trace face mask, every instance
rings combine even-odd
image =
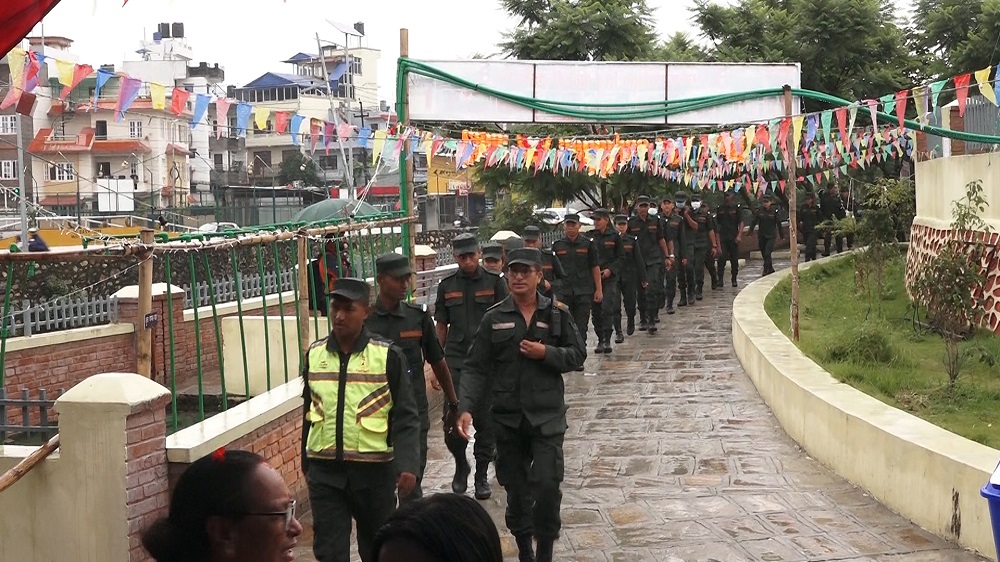
[[[676,208],[680,209],[684,209],[686,202],[684,201],[676,201],[675,204]]]
[[[695,201],[691,203],[691,205],[693,210],[698,210],[701,206],[701,202],[699,201]]]

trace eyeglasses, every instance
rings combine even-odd
[[[287,532],[290,529],[291,523],[295,518],[296,512],[296,506],[297,504],[296,500],[291,500],[288,506],[285,510],[277,512],[251,512],[242,514],[246,516],[284,516],[285,531]]]

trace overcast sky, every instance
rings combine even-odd
[[[514,24],[500,8],[498,0],[425,0],[413,2],[403,0],[338,2],[327,0],[254,0],[247,2],[212,0],[129,0],[123,8],[120,0],[62,0],[45,20],[44,34],[65,36],[75,41],[73,48],[81,62],[93,65],[114,64],[120,69],[123,60],[139,60],[136,51],[143,36],[151,38],[158,22],[182,22],[196,61],[218,63],[226,70],[226,84],[241,85],[268,71],[289,72],[291,67],[280,62],[298,52],[316,52],[315,33],[320,33],[321,38],[339,42],[344,36],[322,21],[329,19],[349,24],[362,20],[366,27],[366,46],[381,49],[378,77],[380,98],[391,101],[394,97],[395,61],[399,53],[399,28],[409,27],[410,56],[419,59],[446,59],[467,58],[477,53],[488,55],[498,52],[496,45]],[[695,33],[689,10],[695,0],[649,0],[649,6],[654,7],[657,30],[664,37],[679,31]],[[899,0],[904,7],[912,2]]]

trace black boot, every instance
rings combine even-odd
[[[640,319],[640,323],[638,327],[638,331],[647,331],[648,328],[650,323],[648,322],[646,317],[641,315]]]
[[[553,553],[554,541],[551,539],[538,539],[537,543],[536,562],[551,562],[553,559]]]
[[[595,345],[594,352],[596,354],[604,354],[604,346],[603,337],[599,336]]]
[[[680,299],[678,303],[678,307],[684,307],[688,305],[688,301],[686,292],[682,290],[680,297]]]
[[[514,537],[518,548],[518,562],[536,562],[533,550],[532,537],[530,534],[520,535]]]
[[[737,282],[737,274],[735,271],[731,279],[731,283],[732,287],[737,287],[738,283]]]
[[[676,313],[675,312],[675,311],[672,300],[669,300],[667,303],[666,310],[667,314],[671,315]]]
[[[703,283],[698,283],[696,287],[695,295],[695,299],[698,300],[702,300],[703,298]]]
[[[690,290],[688,295],[688,299],[689,305],[693,306],[695,304],[696,298],[696,294],[694,290]]]
[[[648,325],[648,332],[651,336],[656,333],[658,329],[656,324],[659,322],[659,319],[655,313],[648,315],[652,316]]]
[[[474,482],[475,491],[474,495],[477,500],[485,500],[490,498],[492,493],[489,481],[488,472],[489,461],[477,461]]]
[[[455,494],[463,494],[467,491],[468,477],[471,471],[471,468],[467,460],[463,457],[456,457],[456,469],[452,484],[452,489]]]
[[[630,336],[634,334],[635,329],[634,316],[629,316],[627,319],[626,334]]]

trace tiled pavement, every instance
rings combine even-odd
[[[707,291],[705,300],[672,316],[663,314],[659,332],[653,337],[639,331],[607,356],[589,355],[585,372],[565,375],[570,428],[566,438],[563,513],[564,532],[556,547],[556,559],[578,561],[899,561],[914,562],[983,560],[914,526],[807,456],[781,429],[743,371],[730,344],[731,302],[738,289]],[[435,493],[449,491],[453,467],[437,431],[434,436],[424,489]],[[484,503],[499,527],[508,559],[516,561],[516,549],[503,524],[504,494],[493,479],[494,498]],[[741,274],[740,287],[760,274],[760,262],[750,262]],[[299,560],[312,560],[308,547],[303,547]]]

